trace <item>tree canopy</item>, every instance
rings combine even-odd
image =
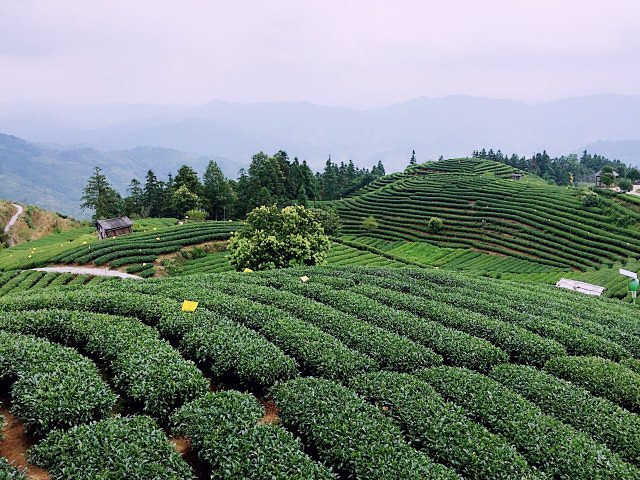
[[[289,206],[281,209],[274,205],[257,207],[248,214],[245,225],[232,236],[228,248],[230,261],[236,270],[250,269],[259,270],[290,267],[300,265],[314,265],[322,263],[326,258],[330,245],[329,239],[313,211],[301,206]]]

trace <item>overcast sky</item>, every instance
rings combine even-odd
[[[386,105],[419,96],[434,97],[461,94],[521,100],[531,102],[598,93],[640,94],[640,1],[636,0],[503,0],[415,0],[322,0],[242,1],[82,0],[72,1],[0,0],[0,102],[28,100],[70,103],[112,103],[201,104],[215,99],[242,102],[296,100],[321,104],[366,107]]]

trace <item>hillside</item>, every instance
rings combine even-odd
[[[67,231],[79,227],[81,223],[73,219],[52,211],[44,210],[33,205],[25,206],[23,212],[11,228],[4,242],[9,245],[16,245],[35,240],[49,235],[53,233],[58,233]],[[0,200],[0,234],[4,231],[5,227],[11,218],[17,211],[10,201]]]
[[[0,351],[4,359],[1,374],[10,381],[12,404],[2,412],[14,429],[22,425],[34,434],[21,444],[35,444],[30,459],[56,478],[83,479],[95,471],[138,472],[139,478],[172,479],[209,478],[212,473],[220,478],[391,479],[617,479],[640,478],[640,334],[633,306],[542,286],[532,287],[435,270],[310,267],[258,273],[235,273],[137,281],[106,281],[96,285],[43,288],[28,282],[0,299]],[[194,314],[179,311],[184,299],[200,302]],[[10,459],[25,467],[24,450],[12,450]],[[112,416],[118,393],[118,405],[129,417]],[[60,425],[73,426],[66,435],[50,431]]]
[[[510,257],[561,270],[583,270],[608,266],[617,261],[640,257],[640,232],[635,228],[640,218],[637,212],[603,198],[597,207],[583,207],[579,190],[550,186],[535,177],[526,176],[521,180],[511,180],[512,168],[495,162],[476,159],[454,159],[441,162],[426,163],[377,180],[355,195],[336,204],[345,225],[343,233],[357,236],[364,235],[390,241],[428,242],[441,247],[471,249],[477,252]],[[372,231],[364,231],[361,220],[372,215],[380,225]],[[432,216],[443,220],[444,228],[440,231],[430,231],[427,224]]]
[[[94,166],[100,166],[118,191],[125,195],[127,186],[134,176],[143,182],[148,169],[152,169],[161,180],[171,171],[175,171],[182,164],[188,164],[200,172],[204,170],[210,159],[215,159],[227,175],[235,175],[238,168],[225,158],[193,155],[166,148],[138,147],[129,150],[109,151],[102,151],[87,147],[62,147],[58,145],[47,145],[31,143],[17,137],[0,133],[0,198],[9,198],[19,202],[37,205],[42,208],[58,211],[79,218],[86,218],[89,214],[80,209],[82,190],[91,174]]]

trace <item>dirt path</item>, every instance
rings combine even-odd
[[[46,471],[27,463],[26,452],[32,444],[32,440],[25,434],[23,425],[14,417],[8,409],[2,408],[0,412],[5,416],[6,424],[3,430],[4,438],[0,444],[0,455],[6,458],[20,469],[27,468],[27,478],[31,480],[47,480],[49,477]]]
[[[62,266],[58,266],[54,267],[48,267],[34,268],[33,270],[46,272],[61,273],[85,274],[87,275],[111,277],[117,277],[127,279],[131,279],[140,280],[142,277],[114,270],[95,268],[82,267]]]
[[[22,206],[14,203],[12,205],[17,208],[17,213],[13,215],[7,224],[4,229],[4,233],[7,234],[12,226],[14,225],[18,218],[23,212],[24,210]]]
[[[18,204],[13,203],[12,205],[17,209],[17,213],[12,216],[7,224],[4,229],[4,233],[8,235],[9,232],[11,228],[16,222],[21,214],[22,214],[24,210],[22,206]],[[7,239],[7,244],[9,247],[13,246],[13,240],[10,238]]]

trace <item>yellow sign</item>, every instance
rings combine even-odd
[[[305,275],[301,277],[300,276],[300,280],[304,283],[308,282],[309,281],[309,277]]]
[[[249,268],[246,268],[242,271],[245,273],[249,273],[253,272],[253,270]]]
[[[194,312],[198,306],[198,302],[185,300],[182,305],[182,311],[187,312]]]

